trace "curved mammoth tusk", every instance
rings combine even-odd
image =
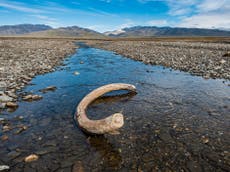
[[[94,90],[84,97],[80,103],[79,103],[75,113],[75,116],[77,119],[79,126],[88,132],[95,134],[100,134],[111,133],[116,132],[116,130],[122,127],[124,123],[124,118],[122,114],[120,113],[116,113],[105,118],[100,120],[91,120],[87,117],[86,110],[89,104],[99,97],[106,93],[117,90],[128,90],[134,92],[136,92],[136,88],[134,85],[119,83],[115,83],[111,84],[105,85]]]

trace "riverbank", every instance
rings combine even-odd
[[[17,100],[16,91],[22,89],[25,85],[29,83],[33,77],[39,74],[42,74],[53,71],[55,67],[60,65],[65,57],[75,52],[76,46],[73,41],[65,40],[36,39],[13,39],[1,39],[0,42],[0,104],[0,108],[4,108],[8,102],[13,102]]]
[[[195,75],[202,76],[207,79],[210,78],[217,78],[230,79],[230,59],[229,55],[230,49],[230,44],[225,42],[221,43],[221,42],[216,43],[214,42],[195,42],[173,41],[110,41],[88,41],[88,44],[95,47],[116,52],[117,53],[136,60],[141,61],[147,64],[160,65],[188,72]]]

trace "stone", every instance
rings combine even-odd
[[[205,137],[207,136],[202,136],[202,138],[201,139],[204,144],[207,144],[209,142],[209,138]]]
[[[38,100],[42,99],[42,96],[38,95],[33,95],[32,98],[32,100]]]
[[[74,75],[79,75],[80,74],[77,70],[76,72],[75,70]]]
[[[19,134],[24,131],[28,129],[28,127],[27,126],[23,126],[19,128],[15,133],[15,134]]]
[[[49,86],[45,88],[38,91],[45,93],[49,91],[54,91],[58,88],[55,86]]]
[[[3,135],[1,138],[2,141],[5,141],[9,139],[10,138],[6,135]]]
[[[0,171],[9,170],[11,168],[7,165],[0,165]]]
[[[220,61],[221,65],[222,64],[226,63],[226,60],[222,59]]]
[[[23,100],[26,101],[38,100],[42,99],[42,96],[38,95],[27,95],[23,97]]]
[[[23,97],[23,100],[28,100],[32,99],[32,95],[25,95],[27,96]]]
[[[23,160],[26,162],[30,162],[38,160],[39,157],[35,154],[32,154],[28,156]]]
[[[0,96],[0,102],[8,102],[13,101],[13,98],[8,96],[4,94]]]
[[[6,103],[1,103],[0,101],[0,109],[4,109],[6,107]]]
[[[73,167],[72,172],[84,172],[84,169],[81,161],[76,161],[78,162],[74,163]]]
[[[17,158],[20,154],[21,156],[21,153],[16,151],[12,151],[7,154],[7,155],[11,160]]]
[[[18,107],[18,104],[13,102],[7,102],[6,105],[7,107],[14,108]]]
[[[3,131],[5,132],[11,130],[11,127],[7,125],[6,125],[4,126],[3,127]]]
[[[224,57],[230,57],[230,51],[226,52],[223,56]]]

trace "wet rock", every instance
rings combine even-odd
[[[21,155],[21,153],[16,151],[12,151],[7,154],[7,155],[11,160],[16,158],[17,157]]]
[[[11,129],[11,127],[7,125],[6,125],[4,126],[3,127],[3,132],[10,131]]]
[[[23,100],[29,101],[28,100],[32,99],[32,95],[25,95],[27,96],[23,97]]]
[[[77,70],[76,72],[75,70],[74,75],[79,75],[80,74]]]
[[[45,88],[38,91],[45,93],[49,91],[54,91],[58,88],[55,86],[49,86]]]
[[[23,97],[23,100],[26,101],[33,101],[42,99],[42,96],[38,95],[27,95]]]
[[[18,104],[14,102],[7,102],[6,105],[7,107],[14,108],[18,107]]]
[[[42,96],[38,95],[33,95],[32,98],[32,100],[38,100],[42,99]]]
[[[56,150],[56,148],[52,147],[44,147],[46,148],[42,148],[42,149],[35,152],[37,155],[43,155],[48,154],[52,152],[55,152]]]
[[[28,129],[28,127],[27,126],[23,126],[19,128],[15,133],[15,134],[19,134],[24,131]]]
[[[0,171],[10,170],[9,169],[11,168],[7,165],[0,165]]]
[[[38,160],[39,157],[35,154],[32,154],[28,156],[23,160],[26,162],[30,162]]]
[[[10,138],[6,135],[3,135],[1,138],[2,141],[5,141],[9,139]]]

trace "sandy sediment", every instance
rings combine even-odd
[[[230,79],[230,59],[229,55],[230,49],[230,43],[196,42],[189,42],[175,41],[171,42],[163,41],[109,41],[105,42],[99,41],[91,41],[87,43],[96,47],[105,49],[113,51],[117,53],[136,60],[142,61],[148,64],[161,65],[184,71],[189,72],[196,75],[202,76],[205,78],[219,78]]]
[[[3,102],[10,101],[8,100],[14,101],[17,97],[15,94],[16,91],[22,88],[29,83],[32,78],[36,75],[46,73],[52,71],[56,66],[60,65],[63,59],[74,52],[76,47],[73,41],[63,40],[33,39],[0,39],[0,103]]]

